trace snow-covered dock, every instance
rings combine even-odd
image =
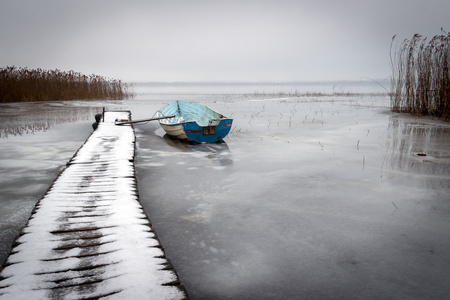
[[[27,225],[18,239],[0,275],[0,299],[185,299],[187,295],[170,263],[167,259],[146,215],[139,202],[134,167],[135,139],[134,131],[131,126],[114,126],[115,119],[130,120],[131,112],[105,112],[104,119],[97,128],[69,162],[67,167],[60,175],[37,205]]]

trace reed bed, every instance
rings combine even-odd
[[[436,116],[448,121],[450,117],[450,33],[445,33],[443,30],[441,35],[437,35],[428,41],[426,37],[416,34],[409,40],[405,39],[399,48],[393,51],[392,44],[397,36],[392,37],[391,50],[391,64],[392,72],[390,100],[391,98],[391,109],[396,112],[405,112],[421,116]]]
[[[57,69],[53,70],[33,69],[11,66],[0,68],[0,102],[14,102],[37,101],[60,100],[97,99],[124,99],[133,95],[128,91],[129,86],[121,81],[113,79],[107,79],[101,76],[93,74],[88,76],[75,71],[62,71]]]

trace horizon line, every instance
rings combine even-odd
[[[146,81],[141,80],[137,81],[124,81],[128,83],[141,84],[152,84],[165,85],[182,84],[186,85],[197,84],[215,84],[224,85],[235,84],[239,85],[250,84],[258,85],[273,84],[279,85],[286,84],[328,84],[351,83],[364,83],[379,84],[384,82],[389,79],[389,77],[382,79],[375,79],[364,77],[362,77],[358,80],[326,80],[322,81],[318,80],[300,80],[272,81],[268,80],[254,81],[241,81],[221,80],[207,81],[209,80],[187,81],[154,81],[150,80]]]

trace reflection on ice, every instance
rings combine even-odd
[[[190,209],[188,209],[186,214],[181,215],[180,218],[187,221],[194,222],[205,222],[209,221],[211,217],[211,213],[205,205]]]
[[[59,124],[90,120],[94,121],[93,116],[99,112],[99,108],[92,106],[85,107],[81,106],[74,106],[69,109],[58,102],[39,102],[35,103],[25,103],[1,104],[0,115],[2,119],[0,123],[0,138],[8,138],[8,136],[13,136],[29,134],[34,134],[38,132],[45,132]]]
[[[225,166],[232,165],[233,163],[229,149],[227,143],[223,140],[219,142],[208,144],[204,143],[200,144],[182,140],[174,138],[169,135],[165,134],[162,139],[170,146],[176,148],[181,151],[185,152],[198,154],[203,155],[204,153],[204,157],[209,158],[215,164],[221,166]]]
[[[386,160],[385,164],[390,166],[393,170],[408,171],[419,174],[450,175],[450,150],[446,145],[446,138],[450,137],[450,126],[440,121],[435,121],[423,119],[415,119],[397,115],[390,117],[387,131],[386,150]]]

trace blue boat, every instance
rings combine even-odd
[[[176,138],[201,143],[212,143],[220,141],[229,133],[232,125],[232,119],[228,118],[221,114],[203,105],[181,101],[175,101],[161,108],[156,114],[157,117],[165,117],[173,115],[175,117],[161,119],[158,121],[167,134]]]

